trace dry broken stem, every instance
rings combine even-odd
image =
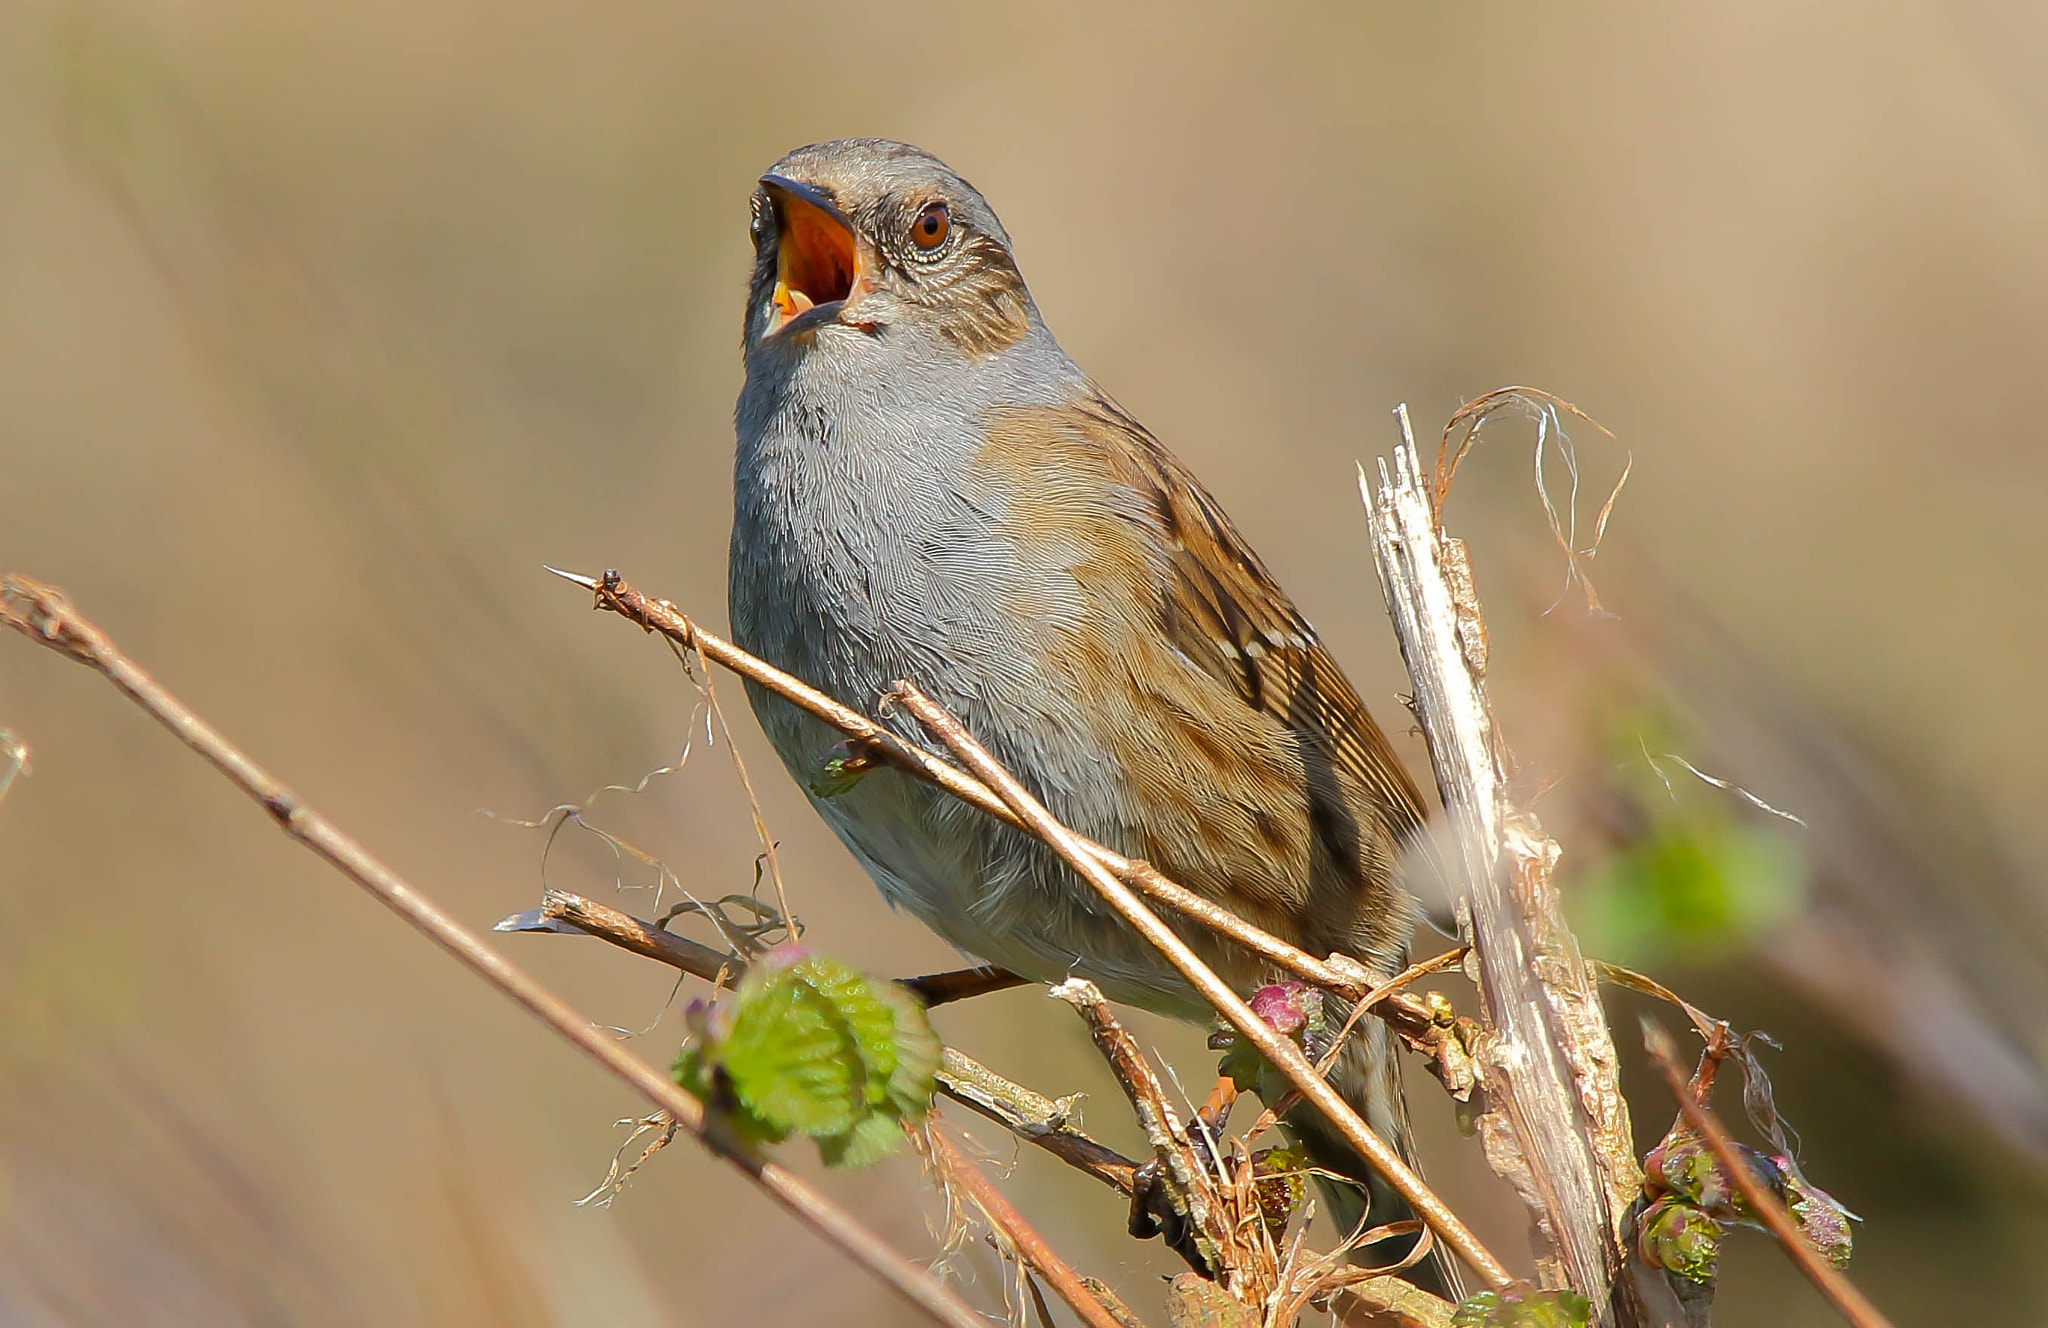
[[[885,1282],[928,1317],[953,1328],[987,1328],[984,1320],[947,1288],[896,1254],[850,1215],[786,1169],[734,1141],[700,1103],[665,1076],[626,1053],[610,1037],[471,934],[187,708],[74,609],[61,591],[11,572],[0,579],[0,623],[102,674],[119,690],[258,802],[287,834],[374,896],[438,946],[612,1073],[740,1171],[793,1216]]]
[[[1383,590],[1404,657],[1442,800],[1457,838],[1470,905],[1472,970],[1480,985],[1489,1030],[1481,1048],[1488,1098],[1480,1129],[1489,1160],[1530,1205],[1546,1282],[1588,1295],[1601,1325],[1627,1322],[1632,1313],[1611,1290],[1625,1263],[1618,1225],[1640,1183],[1614,1053],[1594,979],[1565,923],[1549,875],[1558,847],[1507,802],[1504,751],[1484,688],[1485,634],[1462,543],[1446,538],[1419,465],[1404,408],[1398,412],[1403,439],[1375,489],[1359,474]]]

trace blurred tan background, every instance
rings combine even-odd
[[[1532,428],[1502,422],[1469,464],[1449,516],[1473,540],[1505,718],[1593,946],[1786,1043],[1765,1057],[1813,1178],[1863,1215],[1855,1273],[1902,1324],[2047,1323],[2044,729],[2048,460],[2037,433],[2048,316],[2048,10],[2015,2],[1209,6],[502,5],[14,2],[0,7],[0,563],[56,581],[184,699],[478,928],[537,899],[544,835],[508,824],[672,762],[697,733],[686,767],[594,812],[709,896],[750,887],[756,851],[724,747],[705,747],[694,692],[667,654],[539,569],[613,567],[721,624],[747,191],[789,146],[858,132],[921,142],[980,184],[1006,221],[1041,307],[1071,352],[1210,481],[1393,728],[1401,680],[1365,548],[1351,465],[1386,447],[1396,400],[1431,431],[1464,400],[1506,382],[1540,383],[1589,409],[1623,441],[1577,426],[1582,523],[1634,457],[1596,572],[1609,621],[1568,595],[1529,478]],[[0,642],[0,719],[33,749],[0,825],[0,1323],[32,1325],[897,1323],[901,1309],[688,1145],[655,1158],[608,1211],[571,1205],[599,1182],[636,1102],[278,835],[259,813],[85,672],[15,640]],[[950,966],[945,947],[881,904],[776,767],[729,683],[725,694],[813,943],[886,974]],[[1032,990],[942,1012],[947,1038],[1048,1092],[1091,1091],[1090,1128],[1136,1146],[1078,1026]],[[668,976],[590,941],[511,936],[503,948],[660,1064],[679,1036]],[[1066,1252],[1150,1311],[1172,1260],[1125,1238],[1110,1195],[1023,1156],[1010,1191]],[[1832,1320],[1761,1236],[1735,1236],[1724,1260],[1723,1323],[1802,1325]],[[1446,1190],[1519,1258],[1521,1228],[1426,1082],[1413,1095]],[[906,1160],[825,1183],[907,1252],[930,1254],[936,1207]],[[573,828],[557,841],[548,879],[598,894],[651,879]],[[1193,1089],[1210,1071],[1196,1033],[1144,1024]],[[1805,831],[1682,772],[1669,751],[1807,820]],[[1001,1270],[967,1255],[968,1295],[999,1309]],[[1638,1081],[1638,1132],[1653,1140],[1670,1108]],[[1631,1053],[1638,1002],[1616,999],[1618,1038]]]

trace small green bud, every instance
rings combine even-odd
[[[1638,1223],[1637,1249],[1646,1264],[1673,1272],[1696,1282],[1706,1282],[1715,1275],[1722,1225],[1697,1207],[1675,1197],[1660,1198],[1641,1213]]]
[[[1849,1222],[1860,1219],[1833,1197],[1807,1181],[1781,1156],[1771,1159],[1783,1170],[1789,1210],[1810,1242],[1837,1268],[1847,1267],[1853,1251],[1852,1235]]]
[[[1710,1209],[1719,1208],[1728,1202],[1732,1187],[1708,1145],[1697,1135],[1685,1130],[1670,1135],[1644,1159],[1647,1176],[1656,1186],[1694,1205]]]

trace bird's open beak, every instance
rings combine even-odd
[[[774,210],[778,236],[777,279],[773,295],[775,309],[768,332],[778,332],[811,309],[844,302],[853,294],[860,273],[854,231],[829,194],[816,186],[770,174],[760,178]]]

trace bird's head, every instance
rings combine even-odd
[[[787,350],[809,349],[841,337],[942,339],[973,359],[997,354],[1027,336],[1036,317],[1002,226],[979,192],[936,158],[912,146],[881,139],[848,139],[806,146],[788,154],[763,175],[753,196],[751,230],[757,251],[744,335],[748,355],[770,345]]]

